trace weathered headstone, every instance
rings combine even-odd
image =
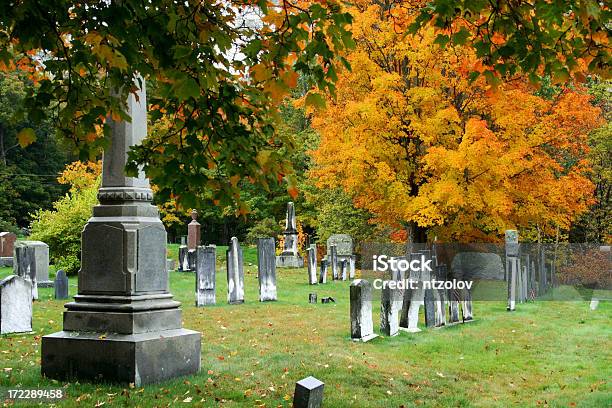
[[[590,302],[590,310],[594,311],[595,310],[598,308],[599,303],[599,299],[597,298],[592,298]]]
[[[126,174],[125,167],[130,147],[141,143],[147,134],[146,97],[144,79],[135,79],[136,90],[129,94],[125,107],[132,121],[116,121],[110,116],[106,122],[110,128],[110,141],[103,157],[102,183],[98,193],[100,204],[94,207],[92,216],[82,232],[81,268],[78,278],[78,294],[74,297],[75,301],[65,305],[63,331],[43,336],[41,373],[48,378],[64,380],[68,379],[128,383],[140,386],[198,372],[200,368],[200,333],[182,328],[180,302],[174,301],[168,287],[168,272],[166,266],[166,232],[159,216],[158,208],[152,204],[153,194],[148,181],[141,171],[135,178]]]
[[[519,269],[519,254],[518,231],[514,230],[506,230],[505,233],[506,267],[506,277],[508,285],[508,300],[507,311],[514,311],[516,307],[517,295],[517,288]]]
[[[347,279],[342,277],[342,262],[346,260],[346,274],[348,278],[353,279],[355,275],[355,257],[353,253],[354,249],[352,237],[346,234],[332,234],[327,241],[327,253],[330,254],[332,245],[336,247],[336,261],[338,265],[339,273],[338,279],[346,280]]]
[[[257,243],[258,255],[258,269],[259,287],[260,301],[277,301],[276,273],[275,256],[275,243],[274,238],[259,238]]]
[[[286,226],[283,235],[283,251],[280,255],[276,257],[276,267],[285,268],[300,268],[304,266],[303,258],[298,254],[298,236],[294,205],[294,202],[289,202],[287,206],[286,219]]]
[[[323,397],[324,383],[311,376],[301,380],[296,383],[293,402],[293,408],[320,408],[322,405]]]
[[[380,331],[387,336],[396,336],[399,332],[399,321],[398,310],[396,307],[396,298],[398,293],[396,289],[391,289],[387,286],[384,286],[381,292]]]
[[[5,334],[21,332],[28,332],[32,331],[32,299],[31,295],[32,289],[32,282],[19,276],[11,275],[0,281],[0,334]]]
[[[312,285],[317,284],[317,273],[316,275],[317,267],[317,262],[316,245],[311,245],[308,249],[307,254],[308,252],[308,272],[309,284]]]
[[[460,323],[459,312],[459,302],[460,296],[457,290],[453,289],[449,291],[449,324]]]
[[[166,265],[167,269],[169,272],[177,270],[176,269],[176,261],[173,259],[167,258],[166,261]]]
[[[0,267],[5,267],[3,266],[12,267],[13,265],[13,256],[14,246],[16,239],[16,234],[9,232],[0,232]]]
[[[416,271],[411,269],[409,273],[408,279],[412,286],[417,287],[414,289],[404,289],[402,309],[400,317],[400,330],[412,333],[416,333],[422,330],[418,328],[419,312],[420,308],[424,305],[423,275],[421,270]],[[421,254],[413,253],[410,256],[410,261],[420,259]]]
[[[336,247],[335,245],[331,245],[328,254],[328,261],[331,267],[331,270],[332,280],[338,280],[339,278],[338,267],[338,263]]]
[[[323,284],[326,283],[328,266],[328,261],[324,259],[325,260],[321,260],[320,265],[320,270],[319,283]]]
[[[195,305],[198,307],[216,304],[216,245],[210,245],[208,246],[198,246],[196,250],[196,269],[195,267],[196,298]]]
[[[36,274],[36,268],[35,251],[34,247],[24,244],[19,244],[14,247],[14,258],[13,271],[14,275],[19,276],[27,280],[31,283],[31,299],[38,300],[38,294]]]
[[[55,299],[65,299],[69,297],[69,282],[68,278],[63,270],[58,270],[55,278],[54,285]]]
[[[179,261],[178,272],[188,272],[195,271],[197,254],[195,249],[189,249],[186,245],[179,247]]]
[[[317,294],[315,293],[310,293],[309,296],[309,303],[312,304],[316,304],[317,302]]]
[[[188,225],[188,229],[187,246],[189,250],[195,250],[200,245],[201,235],[201,226],[197,219],[198,213],[194,208],[191,212],[191,216],[192,220]]]
[[[229,248],[226,253],[227,257],[227,264],[226,262],[227,269],[228,291],[227,299],[229,304],[239,304],[244,302],[244,275],[242,250],[236,237],[232,237]]]
[[[367,280],[361,279],[357,279],[352,282],[350,286],[350,306],[351,328],[351,340],[366,342],[378,336],[373,332],[372,309],[372,286]]]
[[[462,310],[462,319],[464,323],[473,320],[472,303],[472,299],[470,290],[463,289],[461,294],[462,296],[461,306]]]
[[[434,304],[435,308],[434,327],[440,327],[445,326],[446,322],[446,303],[447,293],[445,289],[434,289],[433,293],[434,295]],[[438,265],[436,268],[436,280],[441,281],[445,281],[447,277],[446,274],[446,265]]]
[[[436,327],[436,307],[434,294],[435,290],[430,286],[424,288],[424,311],[426,327]],[[428,261],[432,261],[431,250],[423,250],[419,251],[421,263],[422,266]],[[432,272],[426,268],[421,269],[421,278],[423,282],[429,281],[430,283],[433,277]]]
[[[17,257],[17,251],[24,246],[31,248],[31,258],[30,259],[33,264],[31,264],[31,271],[32,275],[35,275],[36,287],[53,287],[53,282],[49,280],[49,247],[46,243],[39,241],[19,241],[15,244],[14,249],[15,257]],[[16,260],[14,261],[14,274],[19,275],[19,272]]]

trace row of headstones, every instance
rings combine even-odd
[[[554,286],[554,262],[550,262],[550,268],[546,268],[546,253],[544,248],[539,248],[535,255],[537,259],[539,268],[536,267],[536,261],[531,253],[522,253],[520,244],[518,240],[518,231],[514,230],[507,230],[505,233],[505,274],[507,285],[507,293],[508,297],[507,310],[514,311],[516,307],[516,303],[523,303],[529,300],[534,300],[539,296],[545,293],[549,289]],[[548,275],[550,270],[550,278]]]
[[[179,254],[179,271],[195,271],[195,292],[196,296],[195,305],[200,306],[212,305],[216,304],[216,245],[199,246],[194,250],[188,250]],[[260,238],[257,243],[258,257],[259,301],[277,301],[275,251],[275,245],[274,238]],[[232,237],[229,247],[226,253],[226,267],[228,287],[227,300],[228,304],[239,304],[244,302],[244,273],[242,249],[236,237]]]
[[[308,280],[310,285],[314,285],[318,283],[323,284],[327,282],[327,276],[328,270],[331,270],[331,276],[333,280],[341,280],[354,279],[355,275],[355,259],[354,255],[338,255],[336,245],[330,245],[328,254],[326,259],[322,259],[320,262],[319,276],[317,278],[317,249],[315,244],[311,244],[307,251]]]
[[[413,333],[422,331],[418,328],[419,311],[422,305],[424,309],[425,321],[426,326],[439,328],[451,325],[473,321],[471,296],[469,290],[459,291],[450,291],[450,296],[446,296],[446,290],[422,289],[424,288],[401,291],[390,286],[386,280],[381,291],[380,330],[383,334],[390,337],[398,335],[402,331]],[[365,342],[378,336],[373,331],[372,306],[372,285],[366,279],[356,279],[350,285],[351,340]]]

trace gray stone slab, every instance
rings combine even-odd
[[[275,239],[270,237],[271,238],[259,238],[257,242],[258,258],[259,301],[261,302],[268,301],[277,301],[276,271],[275,248]]]
[[[31,295],[34,300],[38,299],[36,265],[35,250],[34,246],[31,246],[24,243],[20,243],[14,246],[14,260],[13,271],[14,275],[19,276],[27,280],[31,283]]]
[[[458,274],[464,280],[482,279],[503,280],[505,272],[501,257],[497,254],[493,253],[465,252],[460,252],[453,257],[451,264],[451,269],[456,277]]]
[[[0,281],[0,334],[5,334],[32,331],[32,284],[30,280],[15,275],[11,275]]]
[[[324,383],[314,377],[310,376],[297,382],[294,393],[293,408],[318,408],[322,407],[324,387]]]
[[[317,254],[316,245],[311,245],[308,249],[308,280],[310,285],[314,285],[317,284]]]
[[[173,259],[167,258],[166,261],[166,266],[168,271],[171,272],[176,270],[176,261]]]
[[[321,284],[325,284],[327,279],[328,264],[328,260],[323,259],[320,263],[320,268],[319,283]]]
[[[179,261],[178,270],[180,272],[191,272],[195,271],[196,265],[196,261],[197,257],[196,250],[191,250],[186,246],[180,246],[178,254],[179,254],[179,258],[178,263]]]
[[[68,278],[63,270],[58,270],[56,274],[54,285],[54,291],[55,299],[65,299],[69,297],[69,282]]]
[[[195,273],[196,277],[195,281],[196,285],[195,291],[196,297],[195,303],[196,307],[211,305],[216,304],[216,246],[211,245],[209,246],[199,246],[196,250],[196,264]]]
[[[355,279],[350,286],[350,307],[351,329],[351,339],[355,341],[361,341],[365,342],[377,336],[373,331],[372,310],[372,286],[367,280],[361,279]]]
[[[339,278],[338,263],[336,247],[335,245],[331,245],[328,254],[328,260],[330,267],[331,265],[331,270],[332,280],[338,280]]]
[[[327,243],[327,252],[329,253],[332,245],[336,245],[337,255],[340,256],[352,256],[354,249],[353,244],[353,240],[351,236],[346,234],[333,234],[328,238]]]
[[[12,256],[10,257],[0,257],[0,267],[8,267],[12,268],[14,265],[13,258]]]
[[[228,292],[227,299],[229,304],[238,304],[244,302],[244,275],[242,250],[236,237],[232,237],[229,247],[226,253],[227,257],[226,270],[227,268]]]
[[[399,291],[395,289],[391,289],[386,285],[381,291],[380,329],[382,333],[387,336],[396,336],[399,332],[399,312],[396,306],[396,299],[399,295]]]

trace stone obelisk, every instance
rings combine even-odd
[[[303,258],[298,254],[298,235],[294,204],[293,202],[288,202],[286,216],[286,226],[282,236],[284,236],[283,251],[280,255],[276,257],[276,268],[300,268],[304,266]]]
[[[200,333],[182,328],[180,303],[174,300],[168,288],[168,273],[166,267],[166,232],[160,219],[157,207],[152,204],[153,195],[147,180],[142,172],[136,177],[126,176],[125,165],[130,147],[141,143],[147,132],[146,94],[144,81],[141,77],[135,84],[142,89],[128,96],[127,110],[132,122],[108,120],[111,126],[111,144],[104,152],[102,181],[98,196],[100,204],[96,206],[82,233],[82,252],[78,283],[78,293],[72,302],[65,305],[63,331],[44,336],[42,340],[41,373],[51,378],[133,383],[137,386],[198,372],[200,367]]]

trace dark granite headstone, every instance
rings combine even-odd
[[[314,304],[312,303],[316,304],[317,302],[317,294],[315,293],[310,293],[309,296],[309,303]]]
[[[188,225],[188,229],[187,246],[189,250],[195,250],[200,244],[201,231],[201,227],[200,223],[198,223],[197,219],[198,213],[194,208],[191,213],[192,221]]]
[[[69,297],[69,283],[68,278],[63,270],[58,270],[56,274],[54,285],[55,293],[55,299],[65,299]]]
[[[380,329],[383,334],[387,336],[396,336],[399,332],[399,320],[398,311],[396,307],[396,299],[398,291],[385,286],[381,291],[381,300],[380,323]]]
[[[322,405],[323,397],[324,383],[311,376],[297,382],[295,389],[293,403],[293,408],[320,408]]]

